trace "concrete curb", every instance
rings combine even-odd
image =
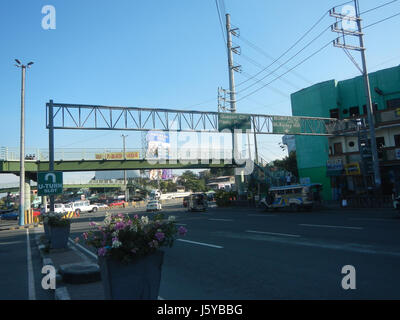
[[[59,285],[62,281],[62,278],[57,269],[56,270],[56,288],[54,291],[54,299],[57,300],[71,300],[69,293],[66,287],[60,286],[62,287],[58,287],[58,283]],[[54,266],[54,264],[52,260],[44,251],[46,249],[46,245],[42,243],[41,242],[41,235],[37,234],[35,238],[36,244],[39,250],[40,255],[42,259],[42,268],[47,265],[51,265]]]
[[[42,226],[42,224],[28,224],[30,225],[19,226],[4,228],[0,228],[0,231],[12,230],[23,229],[27,229],[36,228]]]
[[[55,290],[55,300],[71,300],[69,293],[66,287],[60,287]]]

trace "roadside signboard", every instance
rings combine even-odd
[[[360,166],[358,162],[353,162],[355,163],[350,163],[345,165],[346,176],[347,175],[360,175],[361,173]]]
[[[53,171],[55,172],[38,172],[37,177],[37,185],[38,195],[40,196],[44,196],[60,194],[63,192],[63,172],[59,172]]]
[[[344,168],[342,159],[338,158],[339,159],[331,159],[327,160],[327,166],[326,164],[327,170],[327,176],[334,176],[341,175],[343,171]]]
[[[273,122],[272,120],[273,126],[273,133],[276,134],[297,134],[301,133],[301,127],[300,118],[293,117],[289,116],[273,116]]]
[[[137,151],[132,152],[130,151],[125,153],[125,157],[123,152],[117,152],[103,153],[95,154],[95,156],[96,160],[100,160],[104,159],[111,160],[123,160],[124,158],[128,159],[129,160],[136,160],[140,158],[140,153],[141,152]]]
[[[236,129],[245,130],[251,130],[251,119],[250,115],[243,114],[237,113],[219,113],[218,116],[218,131],[220,132],[225,129],[230,129],[228,130],[232,131]]]

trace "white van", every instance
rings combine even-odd
[[[69,210],[67,211],[72,211],[76,213],[76,214],[80,214],[82,212],[97,212],[98,208],[98,206],[96,205],[91,205],[89,200],[82,200],[82,201],[78,201],[72,202],[67,205]]]
[[[57,213],[64,213],[68,211],[63,204],[57,203],[55,203],[54,206],[54,212]],[[45,212],[43,205],[40,206],[40,209],[41,213],[46,213],[50,211],[50,204],[47,204],[47,208]]]

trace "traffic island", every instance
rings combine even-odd
[[[67,248],[63,249],[51,249],[48,242],[43,234],[36,234],[36,240],[42,259],[43,267],[51,265],[56,269],[56,286],[54,290],[54,300],[104,300],[104,294],[101,280],[100,271],[98,264],[80,251],[70,241]]]

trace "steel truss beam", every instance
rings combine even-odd
[[[160,131],[203,132],[219,132],[218,127],[218,112],[193,111],[166,109],[159,109],[132,107],[119,107],[92,105],[69,104],[53,103],[53,117],[54,129],[106,130]],[[339,120],[330,118],[296,117],[286,117],[300,123],[301,131],[293,134],[301,135],[332,136],[343,127],[343,120]],[[280,131],[274,130],[274,116],[270,115],[252,114],[247,114],[250,118],[252,126],[251,131],[260,134],[292,134],[291,132]],[[49,111],[50,103],[46,103],[46,127],[50,129],[49,120]]]

